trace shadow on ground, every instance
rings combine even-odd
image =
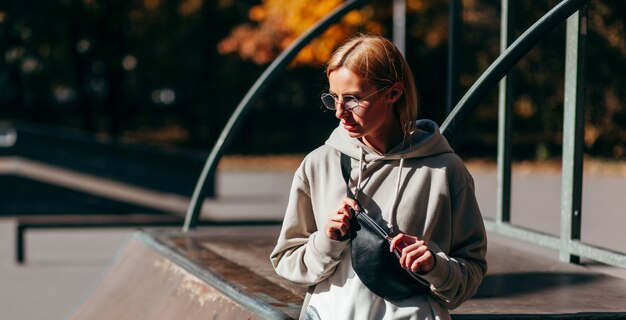
[[[588,313],[578,313],[556,314],[479,314],[457,315],[452,315],[452,320],[496,320],[500,319],[507,320],[541,320],[545,319],[552,320],[597,320],[622,320],[626,319],[626,313],[596,312],[590,312]]]
[[[532,294],[541,291],[559,288],[569,287],[602,280],[606,280],[608,276],[596,274],[570,273],[530,272],[529,272],[527,273],[507,273],[503,274],[487,275],[484,279],[474,299],[491,298],[497,297],[500,298],[511,298],[517,296]]]

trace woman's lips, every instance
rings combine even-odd
[[[355,122],[349,121],[345,121],[345,119],[342,123],[345,129],[349,131],[352,131],[358,124]]]

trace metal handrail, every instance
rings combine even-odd
[[[468,115],[474,111],[490,90],[494,88],[498,83],[515,65],[522,58],[549,32],[589,2],[591,0],[563,0],[536,22],[508,47],[488,68],[461,99],[442,124],[440,128],[442,133],[446,138],[451,139],[458,127],[465,119]]]
[[[197,183],[187,213],[182,231],[186,232],[195,227],[198,223],[200,213],[204,198],[215,194],[214,186],[215,172],[219,161],[223,155],[225,147],[231,142],[232,135],[247,113],[251,104],[267,87],[284,67],[312,40],[318,36],[352,10],[357,9],[364,5],[368,1],[362,0],[354,0],[346,2],[342,5],[334,10],[303,34],[274,60],[252,86],[241,101],[229,119],[221,133],[206,161]]]
[[[565,103],[571,110],[565,110],[565,129],[569,131],[564,133],[564,153],[564,162],[563,185],[567,185],[562,192],[562,210],[561,235],[557,237],[510,224],[503,216],[508,217],[509,213],[505,212],[495,221],[485,220],[485,225],[489,231],[498,233],[514,238],[558,250],[562,261],[577,262],[579,257],[585,257],[604,263],[626,269],[626,254],[582,243],[579,238],[580,224],[580,212],[576,212],[581,203],[574,204],[573,201],[579,201],[581,177],[581,153],[580,146],[574,146],[581,143],[580,136],[582,123],[579,117],[583,112],[574,109],[581,108],[581,102],[576,102],[578,98],[571,95],[582,95],[582,93],[570,88],[577,87],[577,81],[566,74],[566,83],[569,82],[570,92],[566,94],[566,100],[575,100]],[[458,127],[465,119],[479,104],[490,90],[495,87],[520,59],[524,56],[540,41],[543,36],[587,5],[591,0],[563,0],[534,24],[506,49],[501,54],[480,77],[457,104],[441,126],[441,131],[449,140],[453,137]],[[568,20],[568,41],[578,31],[571,27]],[[579,63],[576,59],[568,58],[570,65]],[[579,22],[572,22],[573,27]]]

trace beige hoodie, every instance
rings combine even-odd
[[[341,125],[335,129],[325,144],[308,155],[295,174],[283,224],[277,244],[270,257],[272,264],[279,275],[297,284],[314,287],[305,304],[310,316],[318,315],[322,319],[449,319],[448,309],[454,309],[474,294],[482,280],[487,268],[485,257],[487,243],[482,218],[475,198],[473,179],[459,158],[452,150],[434,122],[420,119],[408,141],[384,155],[378,154],[357,139],[351,138]],[[359,187],[358,201],[369,216],[382,219],[393,234],[400,232],[426,240],[436,259],[436,268],[420,277],[431,284],[430,293],[417,295],[401,301],[387,301],[370,292],[362,283],[351,267],[349,241],[332,241],[325,235],[324,228],[330,212],[335,211],[346,195],[345,184],[341,172],[339,152],[352,157],[351,186],[353,190]]]

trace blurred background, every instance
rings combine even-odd
[[[125,216],[148,215],[144,222],[161,217],[182,219],[208,153],[236,106],[269,64],[303,32],[344,1],[335,0],[0,0],[0,284],[0,314],[7,319],[58,319],[72,310],[92,287],[134,229],[128,228],[85,230],[81,227],[97,227],[98,219],[128,221]],[[303,155],[323,143],[338,121],[321,107],[320,94],[328,89],[323,65],[340,43],[357,32],[379,33],[392,38],[392,6],[389,0],[372,0],[370,5],[351,13],[306,47],[254,103],[226,152],[228,161],[222,161],[216,182],[220,197],[209,204],[212,217],[251,219],[250,214],[281,220],[293,172]],[[594,0],[589,3],[586,70],[584,151],[585,185],[583,195],[583,241],[619,252],[626,252],[624,202],[626,159],[626,1]],[[511,216],[514,224],[554,235],[559,235],[565,53],[565,24],[560,25],[515,66],[507,79],[512,84],[514,177]],[[441,124],[446,117],[446,98],[449,1],[406,0],[406,57],[413,70],[419,92],[419,118],[430,118]],[[453,147],[467,161],[477,184],[477,194],[484,217],[495,218],[497,177],[495,171],[499,95],[495,87],[456,135]],[[463,0],[457,101],[500,54],[500,1]],[[513,39],[518,36],[560,1],[511,1]],[[18,226],[27,222],[51,227],[29,235],[26,264],[16,258]],[[51,222],[79,221],[78,230],[62,230]],[[266,169],[280,167],[282,173]]]
[[[318,0],[314,6],[307,0],[57,0],[2,0],[0,4],[0,120],[56,127],[95,135],[97,139],[167,148],[209,150],[232,112],[246,92],[272,60],[307,28],[343,1],[337,0]],[[373,32],[391,36],[392,11],[389,2],[380,0],[349,15],[306,48],[255,104],[228,152],[234,154],[302,154],[321,144],[336,123],[332,114],[321,110],[319,96],[327,87],[323,66],[335,47],[355,32]],[[584,150],[587,156],[614,159],[626,159],[625,59],[626,55],[626,2],[597,0],[591,2],[589,9]],[[563,25],[548,36],[519,63],[512,73],[514,108],[513,158],[546,160],[560,157],[562,135],[565,29]],[[444,1],[408,0],[406,56],[415,73],[420,95],[420,117],[442,122],[445,116],[448,3]],[[499,3],[495,1],[467,0],[463,2],[463,22],[460,70],[460,92],[464,93],[499,54]],[[494,158],[496,153],[497,90],[493,90],[465,127],[456,142],[456,147],[463,157]],[[514,37],[518,36],[559,1],[541,1],[514,1]]]

